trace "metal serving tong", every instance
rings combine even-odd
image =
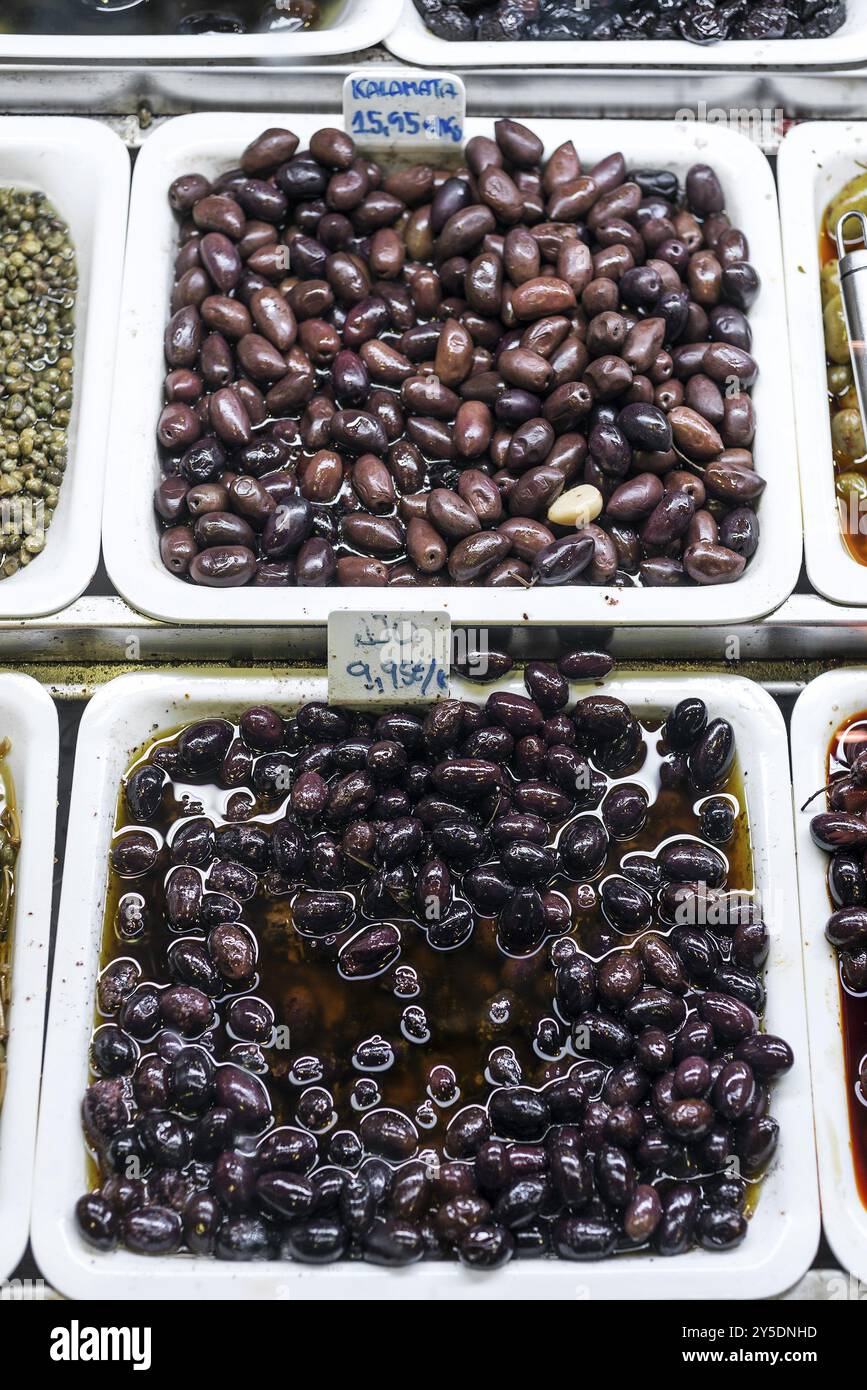
[[[867,320],[867,217],[860,211],[850,210],[842,215],[837,223],[835,235],[838,255],[841,294],[856,392],[862,421],[867,424]],[[855,221],[858,226],[857,237],[847,238],[845,234],[846,225]]]

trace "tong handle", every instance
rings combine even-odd
[[[842,302],[850,350],[850,357],[862,424],[867,425],[867,216],[860,211],[850,210],[840,217],[834,232],[838,252]],[[854,220],[858,223],[858,236],[848,242],[855,249],[847,250],[846,225]]]

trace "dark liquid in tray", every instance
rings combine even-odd
[[[867,994],[853,994],[844,984],[838,972],[847,1094],[851,1134],[852,1157],[858,1191],[863,1204],[867,1207],[867,1102],[867,1097],[862,1098],[859,1081],[860,1064],[867,1051]],[[867,742],[867,711],[856,715],[837,730],[832,738],[828,753],[828,779],[845,769],[837,755],[841,739],[845,735],[848,744],[860,738]]]
[[[558,1025],[555,1007],[550,935],[532,956],[510,957],[497,944],[495,920],[477,917],[471,940],[455,950],[434,950],[417,924],[391,916],[402,932],[399,965],[372,979],[345,979],[337,972],[335,946],[300,936],[292,926],[291,893],[270,898],[259,895],[245,906],[242,919],[259,941],[257,976],[249,988],[232,992],[253,994],[272,1006],[277,1028],[289,1027],[289,1045],[264,1050],[269,1070],[261,1076],[271,1092],[275,1124],[294,1124],[296,1103],[306,1086],[321,1084],[331,1092],[338,1118],[320,1146],[323,1154],[331,1134],[359,1127],[358,1082],[372,1078],[381,1097],[373,1104],[402,1110],[418,1128],[420,1154],[442,1159],[446,1126],[463,1105],[484,1104],[498,1083],[487,1074],[492,1048],[512,1049],[522,1070],[522,1085],[538,1087],[569,1070],[580,1054],[571,1051],[568,1026]],[[134,958],[141,966],[141,979],[171,984],[166,967],[166,948],[179,937],[168,928],[163,911],[168,856],[162,854],[155,869],[144,878],[121,880],[110,871],[101,967],[119,957]],[[612,842],[607,864],[594,883],[617,871],[624,856],[655,851],[665,841],[680,834],[700,838],[697,808],[708,794],[660,788],[658,772],[662,720],[643,721],[644,744],[636,766],[607,781],[644,784],[651,804],[644,829],[632,839]],[[572,920],[569,936],[594,959],[638,940],[610,929],[593,893],[587,907],[587,887],[562,877],[547,886],[570,900]],[[734,834],[720,848],[729,861],[728,890],[755,891],[744,781],[737,760],[721,793],[737,805]],[[151,827],[165,835],[178,816],[204,814],[221,826],[228,798],[239,793],[192,781],[174,784]],[[141,892],[150,906],[151,926],[133,941],[118,939],[115,922],[119,897],[129,891]],[[381,1072],[360,1071],[353,1059],[360,1044],[378,1036],[389,1043],[394,1059]],[[451,1068],[459,1088],[459,1099],[445,1108],[434,1103],[428,1088],[433,1067]],[[270,799],[257,797],[249,819],[267,825],[283,818],[286,793]],[[140,751],[128,770],[151,760],[159,745],[171,745],[178,734],[162,734]],[[223,1062],[233,1041],[220,1024],[215,1033],[214,1060]],[[343,889],[355,897],[356,917],[338,945],[367,924],[351,885]],[[121,792],[116,822],[116,832],[140,828],[130,822]],[[715,934],[724,959],[729,955],[731,935]],[[748,1211],[754,1206],[760,1182],[749,1182]],[[651,931],[667,936],[672,927],[654,918]],[[552,1034],[560,1039],[554,1052],[538,1040]],[[307,1061],[311,1057],[321,1063],[322,1081]],[[690,992],[684,1001],[692,1012],[696,996]],[[551,1019],[549,1033],[538,1026]]]
[[[296,31],[322,27],[339,5],[340,0],[5,0],[0,9],[0,34],[73,35],[107,37],[186,34],[193,35]]]

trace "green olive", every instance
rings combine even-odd
[[[867,214],[867,172],[862,172],[847,182],[827,207],[825,218],[826,229],[832,239],[836,239],[836,231],[839,220],[845,213],[855,211]]]
[[[845,409],[837,412],[833,417],[831,423],[832,441],[835,452],[846,458],[859,459],[867,453],[861,419],[857,409]]]
[[[850,362],[849,345],[841,296],[837,295],[828,301],[823,312],[824,333],[827,356],[835,363],[844,364]]]
[[[860,501],[867,501],[867,478],[862,474],[852,471],[847,471],[837,477],[835,485],[838,497],[845,500],[853,496]]]
[[[836,295],[841,294],[841,288],[839,274],[839,261],[835,258],[826,263],[823,267],[820,274],[820,283],[821,295],[823,306]]]
[[[836,364],[827,368],[827,382],[829,392],[836,397],[841,396],[851,388],[853,384],[851,365],[847,364]]]

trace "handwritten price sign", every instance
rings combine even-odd
[[[389,148],[396,153],[438,145],[447,149],[459,149],[463,141],[466,99],[463,81],[456,75],[405,69],[377,69],[372,75],[369,71],[350,74],[344,82],[344,127],[360,145],[378,149]]]
[[[448,696],[451,641],[450,621],[447,615],[424,613],[404,614],[336,612],[330,615],[328,625],[328,699],[335,703],[369,702],[387,704],[423,702],[429,703]]]

